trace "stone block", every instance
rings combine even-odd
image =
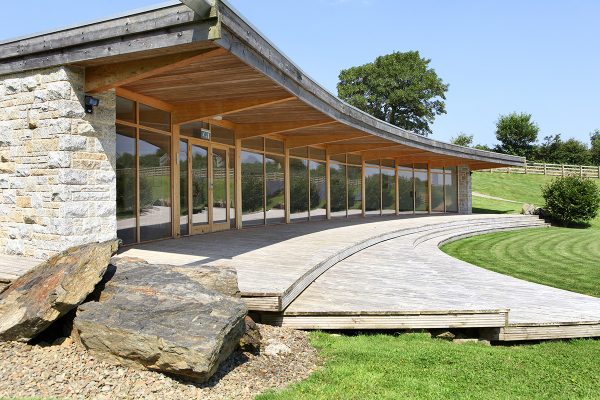
[[[66,152],[48,152],[48,168],[68,168],[71,164],[71,157],[70,153]]]
[[[64,151],[78,151],[85,150],[87,146],[87,141],[86,137],[82,136],[72,135],[65,135],[60,137],[58,145],[58,149]]]
[[[85,185],[88,181],[88,174],[86,171],[67,169],[60,169],[58,176],[58,182],[63,184],[72,185]]]

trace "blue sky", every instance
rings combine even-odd
[[[561,133],[565,139],[573,136],[588,143],[590,131],[600,127],[600,22],[600,1],[512,1],[459,1],[430,0],[412,1],[384,0],[229,0],[235,7],[306,72],[329,90],[335,93],[338,73],[341,69],[372,61],[376,56],[396,51],[419,50],[422,56],[431,59],[431,65],[450,87],[447,96],[447,114],[438,117],[434,125],[432,138],[446,140],[460,132],[474,135],[476,143],[494,144],[495,122],[499,115],[515,111],[530,112],[540,127],[540,140],[546,135]],[[22,0],[2,2],[2,14],[6,17],[0,27],[0,40],[106,16],[157,3],[152,0],[106,0],[95,2],[84,2],[72,0]]]

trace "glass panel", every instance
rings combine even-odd
[[[346,155],[344,154],[340,154],[342,155],[334,155],[330,157],[330,160],[342,163],[346,163]]]
[[[231,228],[236,227],[235,200],[236,202],[235,187],[235,167],[236,163],[235,152],[233,149],[230,149],[229,154],[229,193],[230,197],[229,206],[230,224]]]
[[[362,168],[357,166],[351,166],[347,166],[347,170],[348,206],[348,215],[362,215]]]
[[[414,211],[413,194],[414,189],[413,184],[413,173],[412,168],[398,167],[398,174],[399,196],[399,211],[403,212],[410,211]]]
[[[256,153],[245,151],[241,151],[242,172],[242,216],[243,226],[260,225],[264,224],[264,186],[263,163],[263,155]]]
[[[294,220],[308,219],[309,200],[308,199],[309,194],[308,185],[308,161],[303,159],[289,158],[290,168],[290,218]]]
[[[208,123],[200,121],[184,124],[180,128],[180,135],[200,139],[206,140],[210,140],[211,135],[210,131],[210,127]]]
[[[381,196],[380,175],[380,171],[379,167],[366,167],[365,186],[366,194],[366,215],[379,215],[381,206]]]
[[[188,163],[188,142],[184,140],[181,140],[179,150],[180,186],[180,235],[189,235],[189,194]]]
[[[140,103],[139,106],[139,112],[140,124],[146,126],[165,131],[170,131],[170,113],[165,111],[154,108]]]
[[[365,160],[365,164],[368,166],[374,166],[378,167],[380,164],[380,160],[376,159],[377,160]]]
[[[446,169],[445,178],[445,198],[446,212],[458,212],[458,205],[457,172],[456,168]]]
[[[308,148],[306,147],[302,147],[298,148],[294,148],[290,149],[290,155],[293,156],[303,158],[307,158],[308,156]]]
[[[414,174],[415,184],[415,211],[429,211],[428,180],[428,172],[425,165],[419,164],[415,164],[415,170]]]
[[[432,171],[441,171],[436,169],[437,170],[432,170],[431,177],[431,200],[432,212],[444,212],[444,173],[434,172]]]
[[[267,223],[285,223],[284,183],[284,166],[285,158],[282,156],[269,155],[265,157],[266,181],[265,192],[266,200],[266,215]]]
[[[330,163],[330,200],[331,202],[330,209],[332,217],[346,217],[347,200],[346,185],[346,166],[342,164]]]
[[[325,161],[326,155],[326,153],[324,149],[322,149],[310,147],[309,150],[309,158]]]
[[[227,151],[223,149],[213,148],[212,151],[212,188],[213,194],[212,203],[213,223],[223,223],[227,222],[227,214],[228,210],[227,195],[228,188],[227,183]]]
[[[140,206],[140,240],[145,241],[163,238],[172,237],[171,210],[171,171],[170,148],[170,136],[141,130],[139,136],[139,163],[140,167],[139,176]]]
[[[381,172],[382,186],[382,212],[386,214],[390,214],[395,213],[395,170],[390,169],[382,168]]]
[[[231,145],[235,144],[234,132],[232,130],[213,124],[211,127],[211,141],[224,144]]]
[[[136,121],[135,102],[131,100],[120,97],[117,97],[116,102],[116,119],[119,120],[135,123]]]
[[[242,141],[242,147],[246,149],[251,149],[255,150],[264,151],[264,138],[260,137],[256,137],[252,138],[244,139]]]
[[[208,148],[196,145],[192,145],[191,151],[192,163],[192,225],[195,226],[205,225],[209,223],[208,214]]]
[[[351,154],[347,154],[347,163],[349,164],[362,165],[362,160],[360,155]]]
[[[284,154],[284,143],[281,141],[270,139],[266,138],[268,139],[265,139],[265,151],[273,153],[282,154]]]
[[[135,128],[121,126],[117,125],[116,146],[116,198],[117,220],[117,237],[122,240],[125,245],[137,242],[136,234],[137,232],[136,219],[136,133]]]
[[[326,170],[325,172],[326,164],[322,162],[312,161],[309,162],[310,168],[310,219],[326,219]]]

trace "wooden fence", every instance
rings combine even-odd
[[[538,175],[559,176],[577,176],[600,179],[600,166],[587,166],[575,165],[553,164],[527,162],[524,166],[514,167],[516,166],[483,170],[483,171],[493,173],[503,173],[526,174]]]

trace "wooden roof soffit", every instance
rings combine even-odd
[[[146,59],[127,61],[111,64],[86,68],[85,86],[86,92],[91,94],[101,92],[108,90],[153,76],[171,71],[177,68],[183,67],[196,62],[215,57],[226,55],[227,51],[221,48],[200,52],[189,52],[162,56]]]
[[[271,105],[283,103],[297,99],[293,95],[292,97],[259,99],[223,100],[209,100],[176,105],[172,115],[172,124],[183,124],[213,118],[230,114],[259,108]]]
[[[175,108],[171,103],[165,102],[158,99],[135,92],[123,88],[117,87],[116,90],[116,95],[140,102],[152,107],[164,110],[165,111],[174,112]]]
[[[243,139],[258,136],[291,132],[296,130],[332,124],[338,121],[330,120],[311,120],[306,121],[291,121],[271,123],[243,124],[237,124],[235,135],[237,139]]]
[[[354,139],[367,137],[369,135],[357,133],[334,133],[332,134],[310,135],[302,135],[290,137],[286,141],[288,148],[294,148],[314,145],[334,143],[337,142]]]
[[[326,150],[329,155],[333,155],[347,153],[354,153],[369,150],[389,147],[393,146],[397,146],[397,143],[366,143],[344,144],[330,144],[326,145]]]

